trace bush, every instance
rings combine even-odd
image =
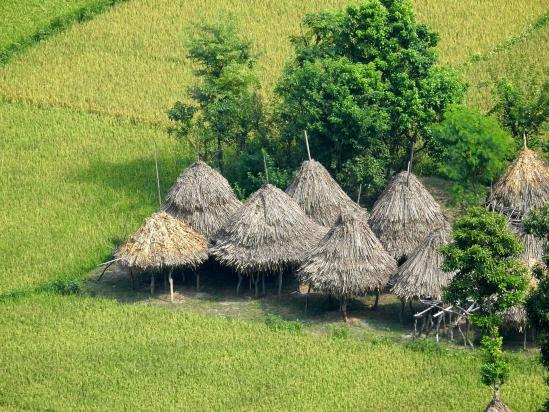
[[[334,339],[349,339],[351,336],[351,331],[349,327],[345,325],[335,325],[331,327],[330,333],[330,337]]]
[[[298,320],[292,321],[288,321],[283,319],[279,316],[274,314],[267,314],[265,319],[265,323],[268,328],[274,331],[285,331],[290,333],[299,334],[303,333],[303,326],[302,322]]]
[[[82,284],[80,280],[70,279],[57,279],[44,287],[45,291],[63,295],[73,295],[82,293]]]

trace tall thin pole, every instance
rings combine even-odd
[[[357,199],[357,202],[355,203],[360,204],[361,192],[362,184],[360,184],[359,187]]]
[[[307,131],[305,130],[304,132],[306,147],[309,161],[312,160],[310,150],[309,144]]]
[[[265,151],[263,151],[263,158],[264,166],[266,181],[267,185],[269,182],[269,178],[267,165]]]
[[[157,186],[158,194],[159,206],[161,206],[162,205],[160,189],[159,175],[158,162],[157,155],[157,151],[156,140],[153,140],[154,144],[154,152],[155,160],[156,174]]]

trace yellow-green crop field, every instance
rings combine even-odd
[[[325,337],[270,331],[264,325],[193,315],[142,304],[128,304],[79,296],[64,297],[34,291],[59,278],[82,279],[91,268],[106,260],[121,237],[136,228],[157,206],[153,148],[157,143],[163,194],[189,160],[186,148],[168,135],[166,111],[192,82],[192,69],[184,56],[183,41],[191,24],[233,16],[261,54],[258,68],[265,96],[270,98],[275,81],[292,49],[288,37],[300,30],[299,22],[306,12],[345,6],[349,0],[128,0],[84,23],[74,25],[24,50],[0,67],[0,381],[0,409],[13,410],[389,410],[481,410],[489,397],[489,390],[479,385],[479,355],[455,349],[435,354],[412,350],[403,344],[354,339],[336,341]],[[548,27],[529,30],[549,9],[546,0],[415,0],[418,18],[440,32],[440,61],[458,69],[470,84],[468,103],[485,111],[491,104],[489,81],[496,75],[516,75],[526,87],[532,73],[541,73],[548,62]],[[4,1],[0,7],[0,49],[30,35],[59,16],[104,0],[49,1]],[[541,406],[545,391],[541,368],[533,355],[510,354],[514,374],[504,390],[505,401],[516,411],[533,411]],[[499,49],[521,33],[529,34]]]
[[[342,339],[269,330],[265,325],[172,311],[148,305],[123,305],[107,300],[39,294],[31,297],[8,300],[0,304],[0,317],[5,333],[0,334],[2,353],[0,360],[0,407],[22,410],[114,410],[323,411],[346,410],[375,411],[479,411],[490,395],[490,390],[478,384],[480,361],[478,353],[462,350],[441,351],[428,353],[399,344],[367,337],[363,339]],[[505,388],[505,399],[513,410],[526,412],[535,410],[543,400],[543,380],[540,366],[524,356],[514,354],[509,356],[514,372],[512,378]]]

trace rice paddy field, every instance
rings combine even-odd
[[[130,0],[123,2],[96,0],[3,1],[0,7],[0,53],[21,42],[27,46],[0,66],[0,331],[0,409],[13,410],[172,410],[311,410],[355,409],[360,410],[481,410],[490,395],[478,382],[478,355],[455,349],[439,354],[411,350],[406,345],[354,339],[337,341],[322,336],[271,331],[262,324],[173,311],[141,303],[47,294],[38,291],[58,279],[85,279],[87,273],[109,257],[115,245],[157,207],[153,150],[155,142],[159,153],[161,190],[163,194],[189,160],[188,149],[166,134],[166,111],[192,81],[191,68],[184,56],[183,40],[192,23],[233,16],[261,54],[259,68],[264,94],[268,97],[291,48],[288,36],[299,31],[299,22],[306,12],[345,6],[349,0],[226,0]],[[517,77],[526,88],[533,73],[543,73],[549,60],[547,2],[538,0],[416,0],[417,17],[440,33],[440,61],[456,68],[470,84],[467,103],[484,111],[491,106],[490,79],[503,75]],[[504,399],[514,410],[535,411],[545,395],[541,369],[533,354],[512,354],[514,375],[504,390]],[[28,41],[58,18],[101,4],[106,9],[84,23],[73,23],[37,42]]]

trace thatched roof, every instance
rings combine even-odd
[[[187,168],[179,177],[168,193],[163,206],[163,210],[183,220],[192,226],[195,230],[204,235],[209,239],[224,225],[232,214],[241,206],[241,202],[237,199],[227,180],[215,170],[202,161],[197,161]]]
[[[396,261],[387,253],[366,222],[359,213],[346,212],[342,214],[336,223],[321,241],[309,254],[307,259],[298,271],[297,275],[301,282],[310,285],[314,290],[339,296],[346,297],[363,295],[370,291],[379,291],[386,286],[392,273],[397,269]]]
[[[115,251],[115,258],[124,266],[133,267],[143,270],[156,270],[166,267],[195,267],[207,259],[207,242],[204,236],[198,233],[184,222],[164,212],[157,212],[147,219],[141,227],[124,243]]]
[[[523,304],[519,304],[510,308],[503,313],[503,327],[508,330],[512,330],[523,331],[528,324],[528,318],[526,309]],[[538,280],[531,274],[529,287],[529,291],[532,292],[537,288],[538,284]]]
[[[541,262],[544,254],[545,249],[547,248],[546,241],[537,237],[525,233],[521,223],[513,223],[509,225],[511,231],[515,233],[523,245],[524,247],[524,251],[522,255],[523,260],[530,266],[531,266],[538,262]]]
[[[545,202],[549,201],[549,169],[536,152],[525,147],[519,154],[515,161],[510,165],[506,172],[498,181],[494,186],[489,195],[487,203],[489,208],[500,212],[513,218],[520,219],[531,209],[541,207]]]
[[[342,209],[361,210],[367,215],[366,209],[361,209],[358,204],[351,200],[320,162],[313,160],[309,160],[303,162],[298,172],[292,182],[286,190],[286,193],[298,203],[308,216],[321,225],[327,227],[331,227],[335,223],[339,216]]]
[[[414,174],[404,171],[394,176],[392,180],[376,202],[373,208],[369,221],[370,226],[388,252],[397,260],[403,257],[410,256],[423,239],[434,229],[447,225],[447,221],[442,212],[441,208],[431,195]]]
[[[244,274],[259,271],[281,271],[288,267],[299,265],[302,261],[303,257],[322,237],[326,233],[325,229],[307,217],[297,203],[281,190],[267,183],[252,195],[217,234],[214,238],[210,252],[220,262]]]
[[[453,276],[453,273],[444,272],[441,268],[444,259],[438,250],[449,242],[451,227],[447,226],[432,231],[408,258],[404,264],[400,266],[396,275],[392,278],[390,282],[393,286],[391,291],[400,298],[409,299],[425,297],[440,299],[442,294],[442,288],[448,285]]]

